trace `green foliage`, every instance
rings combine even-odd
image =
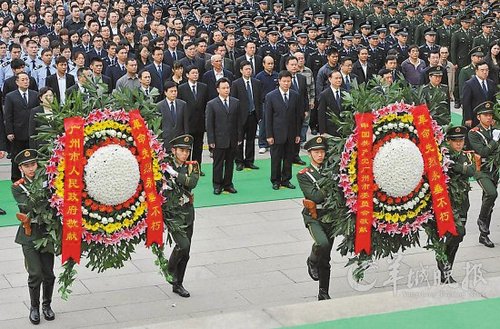
[[[45,226],[48,234],[35,243],[38,248],[53,247],[56,254],[61,254],[62,223],[56,213],[55,209],[50,206],[51,193],[47,186],[47,175],[45,166],[53,151],[53,141],[64,132],[64,118],[75,116],[86,117],[93,109],[123,109],[127,111],[139,109],[148,126],[157,136],[161,137],[161,117],[157,113],[156,104],[139,90],[116,90],[110,95],[105,92],[107,86],[91,81],[86,87],[91,97],[86,98],[80,93],[73,93],[62,107],[56,102],[52,105],[52,114],[42,114],[37,117],[41,125],[37,133],[36,139],[43,142],[39,151],[40,165],[34,181],[31,186],[29,205],[31,209],[29,216],[40,220]],[[94,271],[101,272],[111,268],[122,268],[126,261],[130,260],[137,244],[145,240],[145,233],[126,242],[122,241],[119,245],[109,246],[95,243],[89,244],[82,240],[81,246],[82,258],[86,258],[86,266]],[[74,260],[70,259],[63,266],[63,271],[60,275],[58,281],[60,286],[59,291],[63,299],[67,299],[71,291],[70,287],[76,278],[77,273]],[[172,184],[172,190],[162,210],[169,212],[169,216],[180,217],[179,210],[174,201],[182,192],[176,184]],[[157,257],[156,263],[166,280],[171,282],[171,276],[168,272],[168,261],[163,254],[164,248],[153,244],[151,249]],[[168,229],[166,241],[171,244],[172,240],[170,232],[182,229],[177,225],[164,221]]]
[[[321,220],[331,224],[332,230],[330,233],[332,237],[343,237],[337,249],[342,256],[348,256],[349,260],[345,266],[356,265],[353,276],[356,281],[362,280],[366,270],[374,260],[387,257],[393,258],[396,254],[419,244],[419,233],[408,236],[381,234],[372,228],[372,251],[369,256],[364,252],[354,255],[354,242],[356,217],[349,209],[339,184],[340,157],[347,139],[354,132],[355,126],[354,113],[358,112],[363,113],[375,110],[397,102],[402,102],[416,105],[425,103],[425,94],[422,87],[412,88],[402,79],[394,83],[389,87],[384,87],[380,77],[376,77],[365,84],[358,85],[354,83],[350,93],[343,92],[343,108],[348,109],[337,116],[331,112],[331,120],[339,129],[340,137],[333,137],[328,140],[327,161],[322,177],[319,183],[323,189],[327,191],[327,195],[324,207],[330,211]],[[444,251],[445,247],[444,240],[438,237],[436,223],[433,219],[422,226],[428,235],[427,245],[423,247],[435,251],[438,259],[445,259]],[[454,195],[460,187],[455,183],[450,185],[450,194]],[[431,115],[436,105],[430,104]],[[436,96],[435,101],[440,101]]]

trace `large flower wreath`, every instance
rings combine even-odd
[[[350,255],[348,265],[357,264],[354,275],[357,280],[362,279],[367,266],[375,259],[382,257],[391,257],[398,252],[419,244],[421,230],[425,230],[428,236],[428,244],[424,247],[434,250],[439,259],[445,259],[443,235],[454,234],[456,226],[461,224],[453,219],[446,188],[449,178],[446,173],[450,164],[443,144],[444,138],[442,128],[431,118],[423,125],[424,120],[417,114],[422,108],[407,104],[421,104],[424,100],[421,89],[414,90],[401,83],[396,83],[384,93],[373,92],[380,82],[374,80],[368,85],[355,86],[349,94],[344,94],[344,104],[349,110],[331,118],[340,128],[340,137],[330,138],[326,168],[320,183],[328,192],[325,205],[330,211],[323,221],[333,223],[331,235],[344,237],[338,249],[342,255]],[[430,114],[434,114],[436,104],[429,104]],[[437,204],[448,206],[438,209]],[[438,198],[436,191],[444,196]]]
[[[99,272],[112,268],[120,268],[130,259],[138,244],[145,240],[157,257],[156,262],[168,282],[172,278],[167,270],[168,262],[163,255],[163,226],[168,226],[167,241],[171,242],[170,232],[180,228],[162,218],[162,211],[177,214],[175,198],[164,198],[167,185],[171,195],[182,192],[176,190],[176,185],[164,181],[166,164],[170,160],[157,137],[159,124],[155,105],[136,91],[115,92],[111,97],[98,92],[99,88],[90,89],[94,97],[84,102],[80,94],[70,99],[61,109],[55,104],[52,115],[44,115],[38,118],[43,124],[36,138],[47,141],[40,151],[43,165],[34,182],[31,195],[32,215],[41,219],[47,228],[48,235],[36,243],[40,246],[50,243],[55,245],[57,253],[61,253],[64,271],[59,276],[60,292],[65,299],[71,291],[70,287],[76,277],[76,265],[80,260],[80,255],[86,257],[86,266]]]

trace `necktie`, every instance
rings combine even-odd
[[[149,95],[149,88],[146,88],[145,90],[145,94],[148,95]]]
[[[175,51],[173,52],[172,53],[172,57],[174,61],[177,61],[177,56]]]
[[[249,102],[248,112],[250,113],[254,111],[254,101],[252,92],[251,88],[250,81],[247,81],[246,84],[247,93]]]
[[[122,71],[125,71],[125,66],[124,65],[120,65]]]
[[[23,98],[26,105],[28,104],[27,93],[28,92],[23,92]]]
[[[192,86],[192,90],[195,100],[197,95],[197,94],[195,85]]]
[[[349,92],[350,89],[350,81],[349,76],[346,76],[345,78],[345,82],[346,88]]]
[[[256,74],[255,73],[255,68],[253,58],[252,56],[249,60],[252,68],[252,75]]]
[[[288,104],[288,100],[287,93],[283,94],[284,96],[284,101],[287,106]]]
[[[161,65],[159,65],[158,68],[158,72],[160,76],[161,78],[162,76],[162,72]]]
[[[171,102],[171,106],[170,107],[172,118],[174,122],[175,124],[177,120],[176,119],[176,114],[175,107],[173,102]]]
[[[482,83],[482,88],[485,95],[489,94],[488,93],[488,92],[485,80],[483,80]]]
[[[339,109],[341,105],[341,101],[340,92],[338,89],[336,92],[336,99]]]
[[[51,75],[50,66],[46,66],[46,77],[50,76]]]
[[[224,100],[224,105],[226,109],[226,111],[229,111],[229,108],[227,99]]]
[[[293,78],[293,89],[297,91],[299,91],[299,89],[297,81],[297,77],[295,75]]]
[[[35,68],[35,60],[32,60],[32,70],[36,69]]]

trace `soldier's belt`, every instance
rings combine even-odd
[[[316,204],[316,209],[319,210],[325,209],[323,205],[321,204]]]

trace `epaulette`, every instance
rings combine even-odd
[[[480,131],[479,127],[475,126],[477,127],[472,128],[471,131],[475,131],[476,132]]]
[[[25,183],[24,179],[22,178],[17,181],[13,183],[13,186],[18,186]]]
[[[300,173],[298,174],[305,174],[309,169],[310,168],[306,167],[304,168],[298,172]]]
[[[11,61],[9,60],[5,62],[2,64],[2,67],[8,67],[6,66],[10,65]]]
[[[193,164],[191,165],[197,164],[199,163],[195,160],[191,160],[193,161],[186,161],[185,163],[186,165]]]

